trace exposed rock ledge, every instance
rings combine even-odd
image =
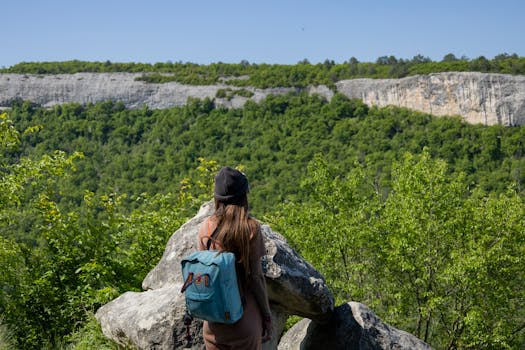
[[[439,116],[448,115],[459,115],[469,123],[491,125],[498,124],[508,126],[525,124],[525,76],[516,76],[508,75],[468,72],[466,73],[440,73],[414,76],[401,79],[358,79],[341,81],[336,84],[338,91],[349,97],[362,99],[366,104],[382,106],[391,105],[405,107]]]
[[[470,72],[460,73],[439,73],[415,76],[399,79],[359,79],[339,81],[336,85],[338,91],[350,97],[362,99],[366,104],[381,106],[396,105],[437,115],[461,115],[467,122],[491,125],[525,125],[525,76],[518,76]],[[0,108],[7,106],[14,99],[30,100],[46,107],[68,102],[93,103],[108,100],[121,101],[129,108],[140,108],[145,105],[152,109],[173,107],[184,105],[189,97],[206,98],[214,98],[218,105],[237,108],[242,107],[248,98],[236,95],[229,99],[216,98],[217,90],[227,88],[238,89],[227,85],[191,86],[174,82],[154,84],[136,80],[142,73],[79,73],[75,74],[43,75],[17,74],[0,74]],[[282,94],[297,90],[292,88],[259,89],[247,87],[254,94],[250,99],[257,102],[271,94]],[[330,99],[334,93],[325,86],[307,88],[308,93],[318,93]]]

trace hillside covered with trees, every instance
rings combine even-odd
[[[525,269],[525,127],[467,125],[458,118],[439,118],[399,107],[376,108],[337,93],[329,102],[321,96],[298,93],[268,97],[259,103],[249,102],[241,109],[217,108],[211,99],[191,100],[183,107],[158,110],[125,108],[123,104],[109,101],[92,105],[67,104],[46,109],[26,101],[17,101],[1,119],[0,268],[0,347],[102,349],[118,348],[103,337],[92,315],[97,308],[127,290],[139,290],[144,275],[156,264],[170,235],[210,197],[214,173],[222,165],[240,166],[250,178],[253,213],[289,239],[291,244],[325,276],[339,304],[353,299],[370,305],[382,319],[412,333],[439,349],[520,349],[525,345],[524,273]],[[310,70],[318,74],[287,81],[289,85],[331,82],[329,72],[352,63],[315,65],[304,62],[295,66],[268,66],[266,72],[279,69]],[[229,73],[201,74],[216,79],[224,75],[257,77],[257,68],[252,64],[229,65],[194,66],[206,70],[232,68]],[[470,65],[475,60],[451,60],[413,63],[408,69],[446,65]],[[28,71],[46,67],[46,63],[14,66],[7,70],[29,73],[63,73],[67,71]],[[508,56],[497,58],[508,64],[523,64],[523,58]],[[115,64],[94,64],[92,69],[117,69]],[[386,70],[392,68],[382,61],[369,65]],[[281,84],[262,77],[260,84]],[[153,72],[174,73],[149,66]],[[174,67],[192,67],[188,64],[170,64]],[[365,63],[354,62],[359,70]]]
[[[432,155],[448,162],[453,172],[465,172],[470,182],[488,191],[503,192],[511,181],[516,183],[523,194],[525,141],[524,127],[513,127],[469,125],[456,118],[439,118],[401,108],[371,108],[358,100],[351,100],[342,95],[336,95],[329,103],[323,98],[300,93],[283,96],[271,96],[259,104],[250,102],[242,109],[215,108],[211,100],[192,100],[184,107],[160,110],[130,110],[117,103],[107,102],[89,106],[68,104],[47,109],[37,107],[28,102],[16,104],[10,112],[10,117],[21,130],[34,125],[44,126],[39,132],[24,135],[20,155],[39,156],[58,149],[70,153],[77,151],[85,156],[76,163],[78,171],[71,175],[65,196],[76,204],[85,189],[99,193],[157,193],[176,189],[180,180],[197,167],[199,158],[212,159],[221,164],[243,165],[252,175],[254,208],[260,215],[290,196],[299,195],[298,178],[305,175],[306,165],[317,152],[346,172],[356,161],[373,166],[370,176],[384,192],[388,191],[391,164],[406,152],[418,153],[427,146]]]

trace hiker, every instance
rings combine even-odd
[[[227,251],[235,254],[237,275],[239,283],[239,288],[243,303],[243,314],[241,319],[233,324],[228,324],[204,321],[203,330],[204,341],[207,350],[222,349],[229,349],[258,350],[262,348],[262,343],[271,339],[271,316],[267,293],[267,289],[260,259],[266,254],[260,224],[257,220],[250,216],[247,195],[249,189],[248,180],[242,172],[228,167],[222,167],[215,178],[214,196],[215,204],[215,213],[203,222],[199,230],[198,238],[199,250],[206,250],[210,246],[212,250]]]

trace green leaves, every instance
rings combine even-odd
[[[70,104],[44,109],[27,102],[16,102],[11,111],[15,124],[4,117],[1,128],[3,145],[0,161],[0,232],[4,239],[1,262],[10,272],[0,277],[6,301],[2,306],[23,341],[36,347],[64,336],[85,320],[86,313],[124,290],[138,289],[145,273],[157,262],[171,233],[212,196],[213,178],[220,164],[242,164],[250,178],[251,191],[250,201],[258,217],[278,207],[278,214],[268,215],[273,226],[290,237],[290,242],[325,275],[339,302],[357,299],[368,304],[386,320],[426,338],[438,348],[516,346],[523,343],[523,295],[519,293],[523,278],[523,226],[523,165],[525,128],[482,127],[463,124],[459,118],[438,118],[401,108],[373,108],[338,94],[330,101],[318,95],[298,94],[272,96],[258,103],[250,102],[242,109],[215,108],[213,100],[192,100],[184,107],[162,110],[126,110],[122,104],[107,102],[85,106]],[[52,327],[54,334],[47,334],[43,327]],[[516,182],[512,190],[505,191],[511,181]]]
[[[523,290],[525,262],[523,257],[525,252],[525,210],[523,200],[510,190],[506,193],[498,196],[494,195],[470,201],[469,205],[471,209],[465,237],[465,248],[456,250],[458,263],[449,272],[448,277],[460,282],[468,297],[470,309],[464,311],[464,323],[465,327],[463,341],[467,344],[473,344],[478,347],[495,346],[506,348],[516,348],[523,344],[524,335],[520,328],[523,324],[525,313],[523,306],[525,295]]]
[[[339,302],[360,296],[364,293],[360,285],[362,279],[361,273],[368,263],[360,258],[363,251],[370,248],[365,244],[361,244],[363,233],[367,232],[366,223],[366,217],[372,213],[374,198],[368,198],[370,206],[365,208],[366,198],[362,193],[364,177],[362,169],[357,165],[345,178],[338,176],[335,169],[320,155],[316,155],[308,167],[307,175],[301,183],[301,189],[310,195],[311,200],[306,203],[290,203],[280,206],[277,214],[268,218],[278,231],[285,232],[291,243],[317,268],[321,271],[334,289]]]
[[[4,271],[0,276],[0,310],[3,324],[0,337],[13,333],[17,347],[30,349],[58,347],[94,313],[98,307],[128,290],[140,290],[141,281],[158,261],[170,236],[204,200],[210,198],[212,180],[217,168],[217,162],[202,159],[194,177],[180,185],[177,193],[131,196],[124,194],[97,194],[86,190],[80,204],[72,211],[60,204],[61,191],[57,183],[68,176],[82,155],[74,152],[70,157],[63,151],[56,151],[36,159],[21,157],[1,164],[0,227],[0,270]],[[20,143],[19,134],[3,114],[1,131],[3,151],[15,150]],[[23,224],[35,240],[29,240],[30,235],[19,236]],[[88,324],[82,331],[95,332]],[[71,337],[78,345],[87,343]]]
[[[436,305],[440,304],[439,278],[450,260],[449,256],[457,241],[457,220],[455,216],[460,210],[460,201],[466,190],[461,184],[461,176],[450,181],[446,174],[446,164],[442,161],[432,159],[426,150],[418,157],[406,153],[402,163],[395,164],[392,171],[392,189],[381,212],[381,222],[378,227],[384,240],[380,249],[385,270],[384,277],[390,285],[395,285],[403,295],[403,307],[400,312],[409,314],[414,320],[415,324],[410,327],[418,337],[427,339]]]
[[[431,157],[426,148],[420,155],[405,154],[403,160],[392,165],[392,187],[386,198],[375,192],[375,187],[368,183],[366,167],[357,165],[346,175],[319,155],[314,158],[302,183],[302,190],[307,192],[309,200],[303,203],[292,202],[283,205],[269,220],[325,276],[339,303],[355,300],[368,304],[384,319],[400,328],[408,330],[437,348],[520,348],[524,343],[523,325],[525,321],[524,294],[523,287],[525,271],[525,203],[513,189],[502,195],[487,195],[478,189],[471,193],[463,175],[449,175],[446,162]]]
[[[63,62],[22,62],[8,68],[0,69],[0,72],[27,74],[71,74],[79,72],[122,72],[145,73],[138,80],[154,83],[161,83],[175,81],[185,84],[202,85],[216,84],[222,82],[235,86],[252,86],[260,88],[283,87],[302,87],[323,84],[333,87],[334,82],[345,79],[360,78],[399,78],[409,75],[453,71],[477,71],[510,74],[524,74],[525,58],[517,55],[500,54],[489,60],[482,56],[471,60],[464,58],[459,59],[450,53],[440,62],[433,62],[429,58],[418,55],[410,59],[398,59],[393,56],[383,56],[378,58],[375,63],[359,61],[353,57],[342,63],[336,63],[332,60],[312,64],[304,60],[294,65],[272,64],[251,64],[244,60],[237,64],[217,62],[205,66],[189,62],[159,62],[154,64],[106,62],[89,62],[74,60]]]
[[[7,119],[7,114],[3,112],[0,116],[0,147],[3,151],[12,149],[18,146],[19,142],[19,134],[13,126],[11,120]]]

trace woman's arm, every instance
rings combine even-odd
[[[250,266],[251,272],[249,275],[249,285],[259,306],[263,318],[267,317],[271,317],[271,313],[268,299],[266,282],[262,268],[261,258],[265,255],[265,249],[264,242],[261,230],[259,229],[254,240],[253,250],[250,253]]]
[[[256,236],[253,240],[255,243],[250,255],[250,268],[251,270],[249,284],[253,293],[260,310],[263,322],[263,327],[262,342],[268,342],[273,336],[271,312],[268,299],[266,282],[262,268],[261,258],[265,255],[265,247],[262,233],[259,226],[256,232]]]

